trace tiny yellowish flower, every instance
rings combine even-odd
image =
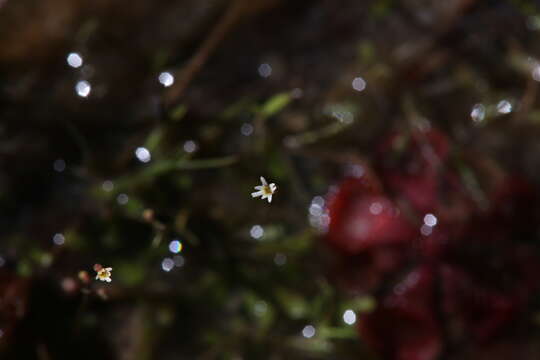
[[[274,183],[268,184],[264,177],[260,177],[261,183],[263,185],[259,185],[254,187],[257,191],[250,194],[253,198],[257,197],[261,197],[261,199],[268,199],[269,204],[270,203],[272,199],[272,195],[276,192],[277,188],[277,187]]]
[[[106,268],[102,268],[98,270],[97,271],[96,280],[99,280],[107,282],[111,282],[111,274],[112,268],[110,267]]]

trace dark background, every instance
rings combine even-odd
[[[538,283],[538,209],[540,110],[538,101],[540,8],[535,1],[335,0],[291,1],[267,0],[164,0],[160,1],[0,0],[0,359],[362,359],[421,360],[450,359],[538,359],[540,355]],[[271,204],[249,196],[262,175],[279,186]],[[94,264],[113,267],[111,284],[95,281]],[[165,87],[158,79],[162,71],[174,75],[174,85]],[[70,66],[66,59],[71,52],[83,58],[80,67]],[[426,231],[425,214],[435,214],[439,223]],[[382,204],[396,212],[375,214],[372,204]],[[175,239],[184,246],[178,255],[168,248]],[[354,325],[343,320],[346,309],[356,314]],[[142,146],[152,155],[149,161],[136,155]]]

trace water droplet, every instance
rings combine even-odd
[[[512,110],[512,105],[509,101],[505,100],[501,100],[497,105],[497,111],[502,114],[507,114],[511,112]]]
[[[168,87],[174,84],[174,76],[169,72],[163,72],[158,75],[158,80],[164,87]]]
[[[139,147],[135,150],[135,154],[139,161],[146,163],[150,161],[151,159],[151,154],[149,150],[143,147]]]
[[[309,214],[308,218],[310,225],[316,229],[321,233],[326,232],[329,222],[329,217],[327,211],[325,207],[325,201],[323,197],[319,196],[315,196],[312,200],[309,209],[308,207]]]
[[[422,235],[427,236],[431,235],[432,231],[433,231],[433,227],[429,226],[425,224],[421,226],[420,231]]]
[[[175,263],[173,259],[169,258],[164,258],[161,264],[163,271],[168,272],[172,270],[175,265]]]
[[[250,232],[250,236],[255,239],[259,239],[263,237],[264,233],[264,229],[259,225],[255,225],[251,227]]]
[[[485,117],[485,108],[483,104],[475,104],[472,109],[470,115],[473,121],[478,123],[479,122],[483,121]]]
[[[248,123],[243,123],[240,130],[243,136],[248,136],[252,135],[254,129],[252,125]]]
[[[311,217],[319,217],[323,214],[324,210],[325,201],[323,197],[319,196],[315,196],[312,200],[308,210]]]
[[[342,123],[349,124],[353,122],[355,117],[354,112],[353,114],[354,108],[349,105],[341,103],[336,103],[334,104],[330,104],[324,107],[323,112],[326,115],[333,117]]]
[[[438,220],[436,216],[432,214],[426,214],[424,217],[424,224],[430,227],[433,227],[437,225]]]
[[[303,90],[299,88],[296,88],[291,91],[291,97],[294,99],[298,99],[302,97],[303,95]]]
[[[351,124],[354,120],[354,115],[349,111],[343,110],[341,111],[336,111],[332,112],[332,116],[334,117],[342,123],[347,124]]]
[[[361,165],[357,164],[350,164],[346,166],[345,170],[345,174],[348,176],[359,178],[363,176],[365,172],[364,168]]]
[[[353,89],[359,92],[363,91],[366,87],[366,83],[364,79],[360,77],[357,77],[353,79],[352,84]]]
[[[76,84],[75,89],[76,93],[81,97],[86,97],[90,94],[91,90],[91,86],[89,82],[84,80],[80,81]]]
[[[267,63],[263,63],[259,65],[258,70],[259,75],[264,78],[268,78],[272,73],[272,67]]]
[[[74,68],[78,68],[82,66],[83,62],[83,60],[80,54],[71,52],[73,53],[69,53],[66,59],[69,66],[73,67]]]
[[[536,65],[535,65],[532,71],[532,76],[535,81],[540,81],[540,65],[538,64]]]
[[[122,193],[117,196],[117,200],[118,204],[123,205],[127,204],[129,200],[129,198],[127,194]]]
[[[259,301],[255,303],[254,307],[254,311],[255,315],[260,316],[264,315],[265,314],[267,310],[267,306],[266,302],[262,301]]]
[[[356,315],[354,311],[350,309],[347,309],[343,314],[343,320],[346,324],[351,325],[355,324],[356,320]]]
[[[109,192],[113,190],[114,188],[114,183],[112,181],[108,180],[107,180],[102,183],[102,189],[105,191]]]
[[[302,331],[302,335],[306,338],[311,338],[315,335],[316,331],[316,330],[312,325],[308,325],[304,327]]]
[[[197,150],[197,145],[193,140],[189,140],[185,142],[183,146],[184,151],[188,153],[192,153]]]
[[[169,251],[176,254],[181,252],[183,247],[182,243],[178,240],[174,240],[169,243]]]
[[[314,196],[311,202],[314,204],[321,206],[319,207],[324,207],[325,203],[325,199],[321,196]]]
[[[323,208],[319,205],[318,204],[312,203],[309,208],[309,211],[310,215],[315,216],[320,216],[323,212]]]
[[[60,233],[56,233],[53,237],[53,242],[55,245],[59,245],[59,246],[64,244],[65,242],[65,237]]]
[[[382,204],[378,202],[375,202],[371,204],[369,208],[370,213],[374,215],[380,215],[383,209],[383,205]]]

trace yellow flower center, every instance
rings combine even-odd
[[[101,279],[104,279],[110,277],[110,272],[106,270],[102,270],[98,273],[98,277]]]

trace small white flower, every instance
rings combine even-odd
[[[263,185],[254,186],[255,190],[259,190],[250,194],[254,198],[260,196],[262,200],[263,199],[267,198],[269,203],[270,203],[272,199],[272,195],[276,192],[277,188],[277,187],[274,183],[268,184],[264,177],[260,177],[261,183]]]
[[[101,269],[97,271],[96,280],[99,280],[107,282],[111,282],[111,274],[112,268],[110,267],[106,268],[101,268]]]

